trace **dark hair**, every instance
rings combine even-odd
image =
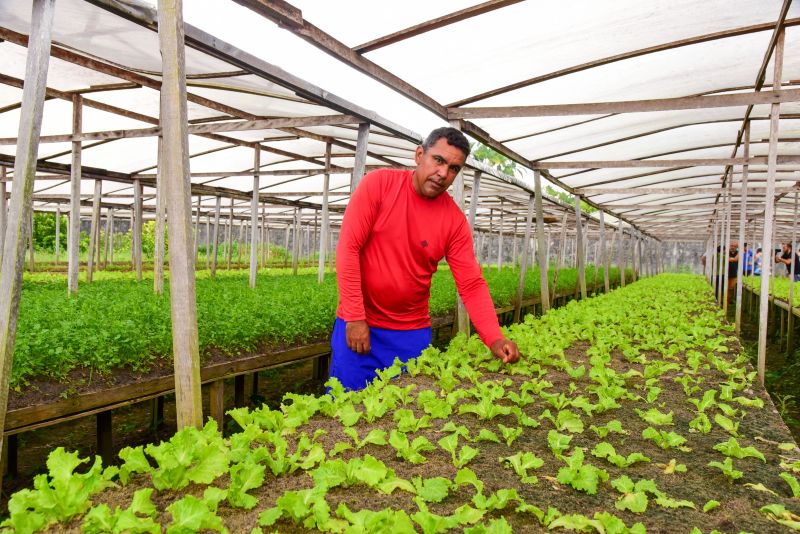
[[[760,246],[756,251],[757,253],[762,252],[762,248]]]
[[[452,127],[442,127],[434,130],[429,134],[422,144],[423,150],[426,151],[430,148],[440,139],[445,138],[448,144],[460,149],[467,156],[469,156],[470,148],[468,141],[462,132]]]

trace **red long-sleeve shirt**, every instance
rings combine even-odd
[[[465,216],[446,191],[432,200],[416,193],[412,183],[412,171],[383,169],[366,174],[354,192],[346,209],[336,255],[339,302],[337,316],[346,321],[366,320],[369,326],[399,330],[419,329],[430,326],[428,302],[430,297],[431,278],[442,258],[446,257],[465,307],[483,342],[489,346],[502,336],[491,298],[480,267],[474,256],[472,235]]]

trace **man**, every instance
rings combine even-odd
[[[792,256],[794,256],[794,281],[800,281],[800,256],[797,254],[792,254],[792,243],[784,243],[782,247],[782,254],[778,257],[776,257],[776,261],[785,265],[787,276],[791,276],[792,262]]]
[[[339,306],[332,336],[331,376],[335,376],[348,389],[362,389],[375,377],[375,371],[391,365],[396,356],[405,361],[418,356],[432,341],[428,305],[432,276],[442,258],[446,257],[463,301],[480,337],[494,355],[505,363],[513,363],[519,360],[518,346],[502,336],[487,285],[473,253],[471,231],[464,215],[446,191],[463,167],[469,152],[468,142],[461,132],[452,128],[438,128],[415,151],[416,170],[412,171],[384,169],[366,174],[354,192],[346,210],[336,253]]]
[[[749,243],[744,243],[744,253],[743,276],[752,276],[753,265],[754,259],[753,260],[754,254],[752,249],[749,245]]]

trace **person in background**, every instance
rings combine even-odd
[[[744,256],[743,260],[744,262],[742,271],[744,276],[751,276],[753,272],[753,256],[754,254],[748,243],[744,243]]]
[[[800,256],[796,253],[792,253],[792,243],[784,243],[783,246],[781,255],[776,260],[776,261],[785,265],[787,276],[791,276],[792,262],[792,258],[794,258],[794,281],[800,281]]]
[[[330,376],[337,378],[347,390],[363,389],[376,375],[375,371],[391,366],[396,356],[403,362],[418,356],[432,342],[428,302],[430,297],[431,279],[445,256],[460,295],[479,336],[494,356],[506,363],[517,362],[520,356],[517,345],[503,336],[482,270],[475,258],[471,230],[464,214],[446,191],[463,167],[470,150],[467,139],[459,130],[445,127],[434,130],[415,151],[416,170],[381,169],[367,174],[358,185],[345,211],[336,257],[339,304],[331,340],[332,352]]]
[[[756,276],[761,276],[762,272],[762,258],[763,256],[761,248],[757,248],[753,260],[753,274]]]
[[[735,290],[738,276],[738,263],[740,259],[740,256],[738,248],[738,242],[732,241],[730,244],[730,249],[728,253],[728,270],[727,283],[729,299]]]

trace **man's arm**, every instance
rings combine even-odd
[[[517,345],[503,336],[496,315],[493,302],[489,293],[487,283],[483,277],[481,268],[474,256],[473,240],[466,220],[463,216],[446,249],[446,258],[455,280],[458,292],[462,299],[472,322],[475,326],[481,339],[490,349],[494,356],[500,359],[505,363],[512,363],[518,361],[520,356]]]
[[[341,317],[346,323],[345,337],[348,347],[355,352],[365,354],[370,351],[370,338],[363,301],[362,286],[362,275],[360,265],[360,251],[368,241],[380,204],[380,185],[376,175],[371,173],[365,176],[351,197],[345,212],[336,253],[336,273],[339,290],[340,307],[339,312]]]

